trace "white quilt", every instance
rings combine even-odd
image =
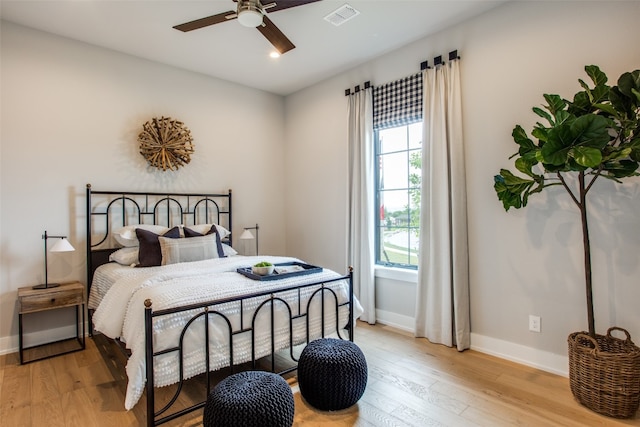
[[[338,273],[325,269],[318,273],[270,281],[252,280],[236,272],[237,268],[250,266],[261,261],[276,263],[300,261],[292,258],[267,256],[252,257],[234,256],[203,261],[146,268],[132,268],[132,274],[123,274],[121,269],[112,270],[115,280],[102,297],[93,317],[94,329],[112,338],[121,337],[132,353],[127,365],[128,385],[125,403],[126,410],[133,408],[142,394],[145,386],[144,331],[144,300],[151,299],[153,311],[306,283],[312,283],[340,277]],[[189,378],[205,372],[204,323],[201,317],[189,329],[185,337],[184,352],[184,377]],[[154,351],[175,346],[185,323],[195,312],[182,312],[154,319]],[[229,364],[228,325],[217,316],[212,316],[209,323],[210,351],[210,370],[219,369]],[[177,353],[170,353],[155,358],[154,369],[155,386],[165,386],[177,382],[179,378]],[[268,310],[263,310],[256,320],[256,357],[267,355],[271,349]],[[276,350],[289,346],[289,316],[284,304],[276,304]],[[234,335],[234,364],[251,360],[251,334]],[[240,307],[238,303],[227,303],[213,307],[230,318],[234,330],[240,328]],[[320,300],[317,296],[312,304],[311,328],[312,338],[320,336]],[[326,294],[325,301],[330,302],[325,309],[325,333],[335,332],[335,311],[331,298]],[[255,299],[243,305],[244,328],[250,326],[254,310],[263,301]],[[338,296],[340,303],[348,301],[348,283],[344,280],[331,285]],[[305,321],[294,322],[294,344],[302,343],[306,338]],[[283,298],[290,302],[294,315],[297,310],[297,292],[293,291]],[[339,313],[341,329],[347,324],[348,307],[344,306]],[[315,288],[302,292],[302,305],[306,308],[306,301]],[[361,305],[354,299],[354,319],[362,313]],[[92,286],[101,280],[100,267],[96,273]]]

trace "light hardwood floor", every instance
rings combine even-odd
[[[568,379],[473,351],[458,352],[380,325],[372,326],[359,322],[356,331],[356,342],[364,352],[368,363],[369,377],[365,393],[357,405],[342,411],[320,412],[306,404],[299,394],[294,375],[289,381],[295,394],[295,426],[544,426],[640,426],[640,414],[629,420],[618,420],[598,415],[579,405],[570,394]],[[111,359],[102,355],[93,339],[87,339],[87,350],[19,366],[17,353],[0,357],[0,425],[8,427],[21,426],[144,426],[144,396],[132,411],[125,411],[123,405],[126,381],[121,372],[114,367]],[[202,414],[198,411],[166,425],[173,426],[201,426]]]

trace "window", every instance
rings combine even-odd
[[[418,263],[421,182],[422,122],[418,121],[410,124],[380,129],[375,132],[375,157],[378,167],[376,171],[376,263],[390,266],[417,269]]]
[[[415,269],[418,265],[418,253],[420,209],[421,161],[422,136],[423,73],[419,73],[373,88],[373,120],[375,147],[375,160],[377,164],[375,182],[375,211],[376,264]]]

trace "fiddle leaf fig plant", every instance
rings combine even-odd
[[[589,334],[595,338],[594,310],[593,306],[591,260],[586,197],[596,180],[601,177],[620,183],[626,178],[639,175],[637,171],[640,160],[640,70],[623,73],[613,87],[607,86],[608,78],[596,65],[585,66],[585,71],[591,80],[593,87],[579,79],[579,83],[583,90],[576,93],[571,101],[554,94],[544,94],[545,108],[534,107],[532,111],[543,120],[535,124],[530,137],[520,125],[516,125],[512,133],[513,140],[518,146],[518,152],[509,158],[515,158],[515,168],[521,175],[517,175],[506,169],[501,169],[499,175],[494,176],[494,188],[506,211],[513,207],[518,209],[526,206],[530,197],[552,186],[563,186],[580,211],[583,239],[586,297]]]

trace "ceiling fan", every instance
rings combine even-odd
[[[241,25],[248,27],[256,27],[268,41],[282,54],[296,47],[277,27],[266,15],[266,11],[273,12],[315,2],[321,0],[279,0],[264,4],[259,0],[233,0],[237,5],[237,10],[221,13],[174,26],[175,29],[186,32],[232,20],[237,18]]]

